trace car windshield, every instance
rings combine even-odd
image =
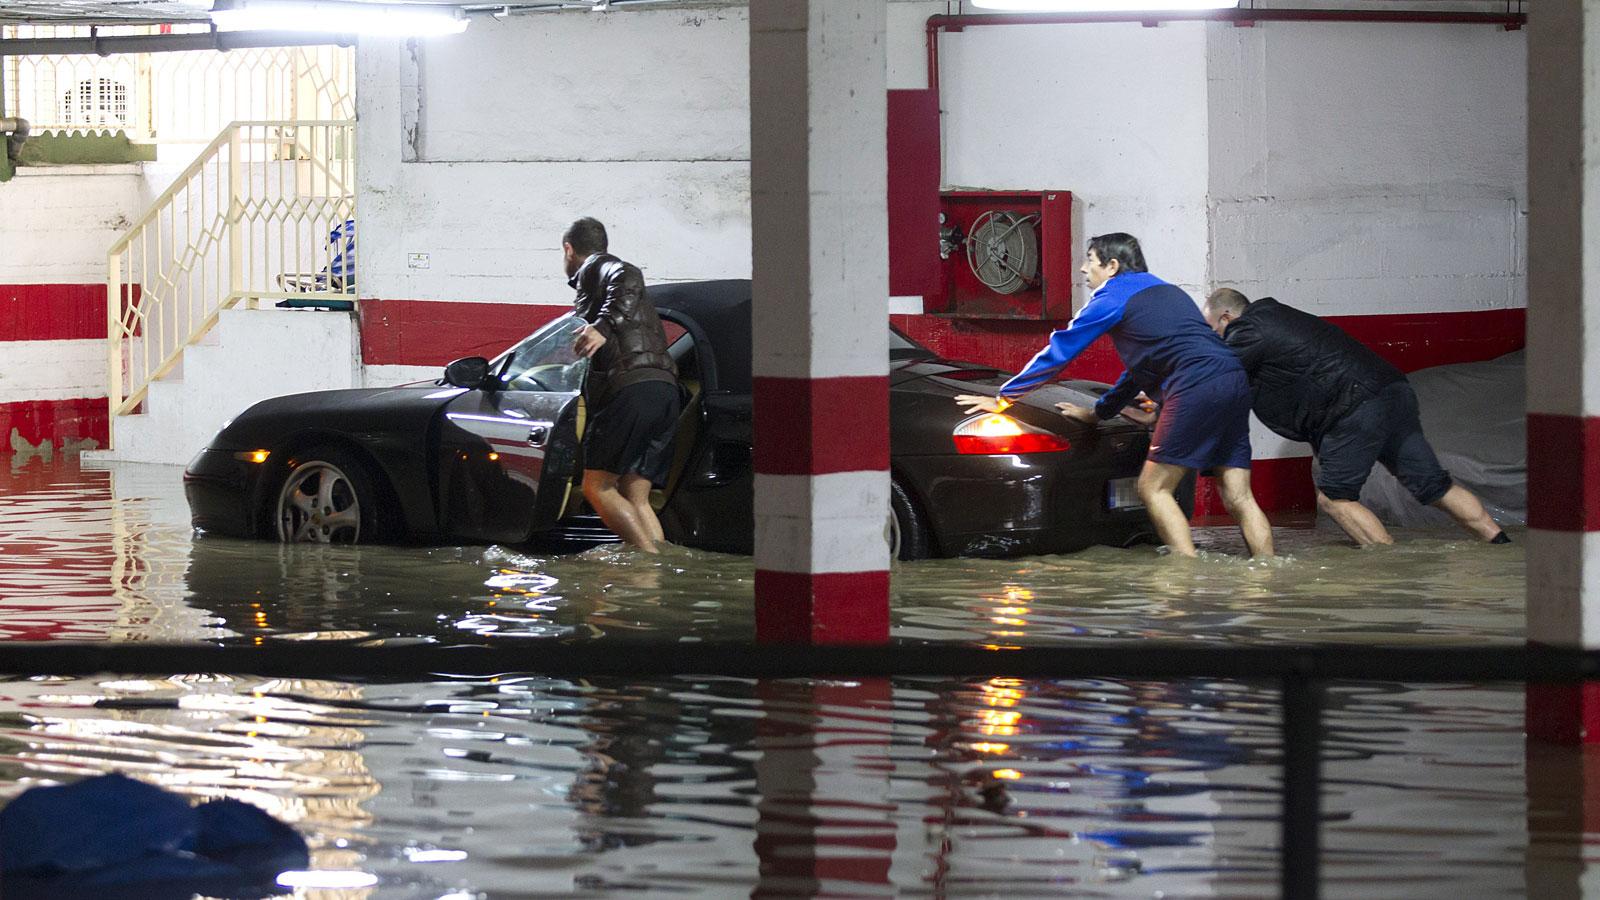
[[[495,359],[491,370],[501,372],[500,376],[506,390],[562,392],[580,391],[589,367],[589,359],[577,357],[573,350],[574,340],[586,323],[576,316],[569,314],[554,320]]]

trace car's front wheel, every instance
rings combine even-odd
[[[277,491],[273,519],[276,536],[280,542],[348,544],[378,542],[386,538],[381,497],[376,482],[367,465],[353,454],[336,446],[318,446],[294,455]]]

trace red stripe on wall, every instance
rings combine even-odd
[[[362,362],[367,365],[444,365],[457,358],[469,356],[493,357],[551,320],[572,310],[569,306],[441,301],[362,299],[359,304]]]
[[[109,432],[109,414],[106,397],[57,400],[21,401],[0,404],[0,445],[0,454],[12,450],[11,438],[17,437],[32,445],[47,442],[58,445],[67,441],[93,440],[99,448],[107,445]]]
[[[1547,742],[1561,744],[1600,743],[1600,683],[1585,682],[1580,684],[1527,684],[1525,696],[1525,728],[1529,737]]]
[[[1438,365],[1489,360],[1524,347],[1525,309],[1387,315],[1331,316],[1326,319],[1340,326],[1382,357],[1406,372]],[[994,366],[1009,371],[1019,371],[1044,346],[1052,330],[1051,324],[1036,321],[970,320],[931,316],[895,315],[890,321],[908,335],[948,358]],[[1092,344],[1066,371],[1066,377],[1113,382],[1123,369],[1108,337]]]
[[[757,640],[762,643],[833,644],[879,644],[887,642],[889,633],[888,607],[889,573],[885,571],[846,573],[792,573],[758,569],[755,573],[756,619]]]
[[[1530,413],[1527,418],[1528,525],[1532,528],[1563,532],[1600,531],[1600,418]]]
[[[104,284],[18,284],[0,286],[0,341],[105,339],[106,335],[106,288]]]
[[[1440,365],[1489,360],[1525,347],[1526,309],[1512,309],[1384,315],[1328,316],[1327,320],[1339,326],[1405,373]]]
[[[1256,459],[1251,462],[1251,488],[1257,503],[1265,512],[1310,512],[1316,509],[1315,489],[1312,479],[1312,457]],[[1204,477],[1197,480],[1195,503],[1195,517],[1227,515],[1216,478]]]
[[[998,320],[962,319],[923,315],[891,315],[891,323],[907,335],[947,358],[973,362],[1013,372],[1020,371],[1046,343],[1053,329],[1048,323],[1029,320]],[[1102,337],[1090,345],[1065,371],[1062,377],[1114,382],[1123,368],[1109,337]]]
[[[887,91],[887,157],[895,162],[888,167],[887,226],[890,295],[934,297],[942,293],[942,265],[939,258],[940,172],[940,120],[938,91],[924,89]]]
[[[886,375],[808,379],[761,377],[753,379],[754,439],[754,470],[763,475],[816,475],[839,472],[888,470],[889,466],[888,381]]]

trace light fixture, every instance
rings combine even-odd
[[[1237,0],[971,0],[973,6],[984,9],[1013,12],[1111,13],[1168,12],[1235,8],[1238,4]]]
[[[349,0],[216,0],[211,13],[212,20],[220,30],[274,30],[361,34],[403,37],[416,37],[462,33],[469,21],[458,7],[415,4],[353,2]]]

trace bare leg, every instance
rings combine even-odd
[[[1381,522],[1373,513],[1357,501],[1337,500],[1328,497],[1319,490],[1316,495],[1319,509],[1331,518],[1353,539],[1362,546],[1377,544],[1393,544],[1393,539]]]
[[[1500,526],[1492,519],[1474,494],[1459,485],[1452,485],[1445,495],[1432,505],[1446,512],[1463,528],[1484,541],[1490,541],[1502,533]]]
[[[1139,476],[1138,491],[1160,539],[1174,555],[1192,557],[1196,556],[1188,521],[1175,497],[1175,489],[1189,471],[1182,467],[1147,460]]]
[[[653,542],[659,543],[665,540],[663,531],[658,518],[650,503],[649,496],[652,486],[650,480],[636,473],[622,475],[618,483],[622,494],[633,506],[640,522]]]
[[[1250,472],[1249,468],[1219,467],[1216,472],[1221,485],[1223,502],[1226,510],[1237,522],[1252,557],[1270,557],[1275,555],[1270,524],[1254,498],[1250,482]]]
[[[633,504],[618,490],[619,475],[598,470],[584,470],[583,493],[589,504],[597,513],[604,524],[630,545],[647,552],[657,552],[654,542],[639,519]]]

